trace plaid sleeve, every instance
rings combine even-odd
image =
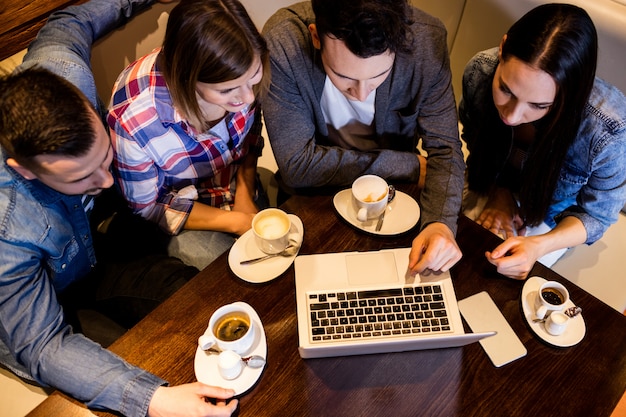
[[[119,183],[123,194],[133,211],[145,218],[156,223],[165,231],[170,234],[175,235],[181,231],[188,217],[193,205],[193,200],[189,198],[179,197],[177,193],[169,190],[165,182],[165,175],[148,151],[150,149],[159,149],[161,145],[165,146],[172,141],[176,141],[177,135],[161,125],[162,133],[153,135],[148,134],[146,128],[128,133],[121,121],[116,120],[111,131],[112,142],[115,150],[114,162]],[[140,145],[142,134],[152,138],[146,143]],[[164,151],[165,156],[170,154]]]

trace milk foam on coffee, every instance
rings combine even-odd
[[[276,215],[267,215],[257,220],[255,225],[255,229],[257,233],[267,239],[276,239],[282,236],[289,230],[290,224],[283,218]]]

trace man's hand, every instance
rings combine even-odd
[[[148,417],[224,417],[231,416],[237,407],[238,401],[233,399],[229,400],[234,395],[234,391],[215,387],[208,386],[199,382],[187,384],[171,387],[159,387],[155,392],[149,405],[148,412]]]
[[[412,247],[409,257],[409,267],[411,274],[427,274],[431,272],[437,273],[447,271],[461,259],[462,255],[451,230],[444,223],[433,223],[425,227],[419,235],[413,240]]]

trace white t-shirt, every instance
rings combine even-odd
[[[372,91],[365,101],[349,100],[335,87],[327,76],[320,102],[323,115],[329,130],[329,139],[337,145],[347,149],[355,149],[365,151],[379,147],[375,141],[375,130],[374,126],[375,102],[376,90]]]

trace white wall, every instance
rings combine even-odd
[[[461,23],[458,28],[451,54],[451,63],[453,75],[453,86],[459,100],[461,92],[461,79],[464,66],[476,52],[498,45],[503,35],[513,23],[525,13],[538,5],[550,2],[546,0],[466,0]],[[599,40],[598,75],[626,92],[626,77],[623,72],[626,67],[626,6],[623,0],[568,0],[559,2],[574,4],[585,9],[593,20],[598,32]],[[452,0],[442,0],[448,2]]]

